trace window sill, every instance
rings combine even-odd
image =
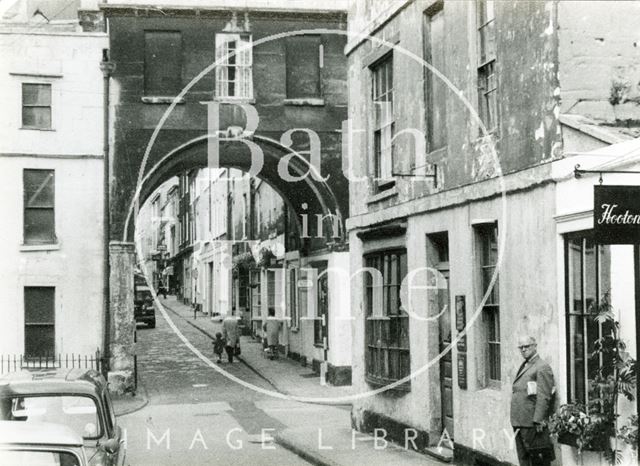
[[[185,102],[183,97],[177,99],[175,96],[142,96],[141,101],[146,104],[171,104],[177,100],[176,104],[184,104]]]
[[[382,394],[387,394],[393,396],[403,396],[411,391],[411,385],[410,381],[403,383],[399,385],[384,391]],[[373,377],[369,375],[365,375],[365,379],[368,384],[373,388],[378,389],[389,385],[396,382],[395,380],[384,380]]]
[[[41,131],[51,132],[55,132],[56,130],[52,128],[30,127],[32,126],[23,126],[19,128],[22,130]]]
[[[22,244],[19,249],[21,252],[42,251],[47,251],[60,250],[60,243],[51,243],[49,244]]]
[[[501,381],[489,380],[486,385],[479,390],[479,392],[483,392],[485,393],[492,394],[497,393],[502,391],[502,385],[503,385]]]
[[[294,98],[290,99],[284,99],[284,106],[304,106],[319,107],[325,105],[325,100],[321,98]]]
[[[221,103],[232,104],[255,104],[255,98],[237,97],[213,97],[212,101]]]
[[[371,196],[366,200],[367,204],[377,203],[381,201],[398,195],[398,191],[397,186],[394,186]]]

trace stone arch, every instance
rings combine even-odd
[[[344,220],[344,199],[338,199],[329,181],[338,177],[343,177],[342,173],[322,173],[318,176],[313,176],[309,170],[313,168],[306,159],[289,148],[266,136],[254,135],[249,139],[259,146],[262,151],[264,163],[258,177],[268,184],[280,195],[287,206],[294,213],[299,231],[308,237],[315,238],[328,236],[341,243],[346,240]],[[147,168],[140,184],[131,195],[127,217],[124,224],[122,240],[132,242],[134,237],[136,209],[143,204],[162,183],[186,170],[194,168],[206,168],[208,164],[208,142],[211,135],[202,135],[186,142],[170,151],[153,165]],[[239,140],[220,140],[219,168],[235,168],[245,172],[250,170],[252,162],[252,155],[247,145]],[[290,154],[294,154],[287,162],[286,167],[294,178],[308,174],[298,181],[287,181],[279,175],[278,168],[282,163],[282,158]],[[322,232],[318,231],[319,218],[321,223]],[[320,176],[326,177],[325,181]]]

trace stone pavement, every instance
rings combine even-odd
[[[294,400],[325,404],[350,406],[351,386],[337,387],[329,385],[321,385],[319,376],[314,373],[311,369],[281,355],[278,359],[270,360],[264,356],[262,344],[250,336],[241,336],[241,347],[242,353],[239,359],[267,381],[278,391],[289,396]],[[212,321],[208,316],[198,313],[195,319],[192,309],[170,295],[166,300],[160,298],[160,302],[170,311],[183,318],[190,324],[213,339],[216,332],[222,331],[221,321]]]
[[[364,464],[371,466],[387,466],[391,464],[402,466],[435,466],[445,464],[429,456],[417,453],[399,445],[385,441],[381,433],[378,438],[351,430],[349,395],[353,392],[350,387],[336,387],[320,384],[320,378],[309,369],[283,356],[274,361],[264,357],[261,343],[244,335],[241,339],[242,354],[239,359],[274,387],[276,391],[290,396],[291,400],[304,401],[308,407],[312,403],[317,405],[317,413],[310,422],[308,409],[295,409],[291,403],[284,404],[279,400],[263,401],[261,408],[271,416],[280,420],[287,428],[280,430],[275,437],[276,442],[312,464],[331,466],[350,466]],[[221,331],[221,324],[200,313],[194,318],[192,309],[170,296],[166,299],[159,299],[166,309],[212,339],[217,331]]]

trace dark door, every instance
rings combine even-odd
[[[450,438],[453,439],[454,432],[453,411],[453,386],[452,373],[453,369],[452,356],[452,352],[449,346],[452,340],[451,325],[451,307],[449,304],[449,277],[448,264],[439,264],[438,270],[446,278],[446,289],[438,289],[438,308],[440,312],[439,323],[439,354],[449,348],[440,360],[440,378],[442,431],[446,430]]]
[[[317,282],[317,320],[315,321],[314,334],[314,343],[317,345],[321,345],[326,351],[328,347],[328,277],[327,273],[323,273],[327,269],[321,269],[317,271],[319,274]]]

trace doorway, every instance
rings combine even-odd
[[[437,295],[433,301],[437,304],[438,322],[438,353],[445,352],[439,361],[439,376],[441,423],[441,434],[446,430],[448,437],[453,440],[454,434],[453,389],[453,365],[451,345],[452,338],[451,323],[451,311],[449,287],[449,255],[448,236],[447,232],[434,233],[427,236],[427,258],[428,266],[437,271],[440,275],[439,280],[444,279],[444,286],[439,285],[436,291]]]

